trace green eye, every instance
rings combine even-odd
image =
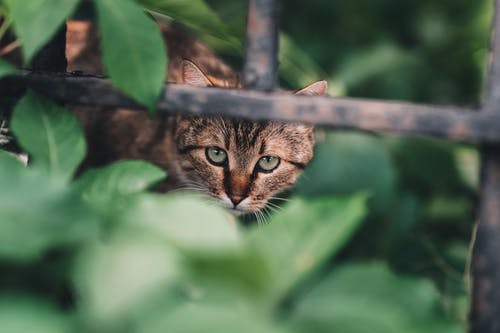
[[[266,172],[270,172],[277,168],[280,162],[280,158],[279,157],[271,156],[265,156],[261,158],[260,158],[258,162],[258,166],[260,170],[261,171]]]
[[[205,153],[206,151],[206,156],[208,160],[208,161],[217,166],[221,166],[225,164],[227,160],[227,153],[222,149],[218,147],[207,147]]]

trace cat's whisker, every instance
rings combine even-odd
[[[275,204],[268,202],[267,201],[265,208],[266,209],[268,209],[274,213],[279,213],[283,208]]]
[[[259,212],[261,216],[261,225],[263,224],[267,224],[266,215],[265,215],[263,210],[260,210]]]
[[[292,200],[287,198],[277,197],[278,196],[274,196],[270,197],[270,200],[275,200],[287,202],[291,202]]]
[[[257,221],[257,224],[260,226],[261,225],[260,218],[258,214],[258,212],[253,212],[252,214],[254,215]]]
[[[264,216],[264,223],[267,224],[268,224],[270,219],[271,219],[271,212],[269,211],[269,207],[265,207],[262,212]]]

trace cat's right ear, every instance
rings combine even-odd
[[[188,60],[183,60],[182,64],[182,68],[183,82],[190,85],[201,87],[205,87],[213,85],[207,76],[203,73],[199,67],[192,62]]]
[[[323,96],[326,94],[328,86],[327,81],[323,80],[322,81],[318,81],[311,84],[307,86],[306,87],[294,92],[294,94],[299,95],[319,96]]]

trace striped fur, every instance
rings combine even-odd
[[[236,214],[259,211],[265,207],[271,197],[294,184],[313,156],[313,130],[311,126],[270,121],[264,122],[248,122],[240,120],[218,118],[175,116],[163,118],[151,118],[148,114],[121,109],[113,110],[102,110],[95,108],[72,107],[84,127],[88,145],[88,154],[80,170],[124,159],[145,159],[168,171],[167,181],[159,185],[158,191],[184,188],[203,191]],[[169,65],[167,81],[184,84],[236,88],[240,87],[239,75],[231,70],[206,47],[186,34],[163,25],[161,29],[169,49]],[[98,34],[94,26],[77,22],[68,24],[67,54],[69,70],[82,70],[94,74],[103,74],[100,60]],[[207,147],[218,147],[227,153],[227,162],[223,165],[215,165],[208,160],[206,153]],[[274,156],[280,159],[278,167],[270,172],[264,172],[256,166],[262,156]],[[305,95],[320,95],[325,93],[326,82],[320,81],[296,92]]]
[[[313,157],[314,140],[312,127],[307,125],[286,123],[274,121],[254,122],[216,117],[210,118],[198,117],[178,117],[175,124],[174,141],[178,152],[179,166],[176,172],[185,182],[194,184],[216,198],[226,207],[237,213],[255,212],[265,207],[269,199],[274,195],[293,185],[302,171]],[[183,64],[183,81],[188,84],[197,85],[216,85],[211,77],[207,76],[192,62],[186,60]],[[227,151],[228,161],[224,166],[214,165],[207,160],[205,149],[214,146]],[[265,156],[274,156],[280,159],[278,167],[271,172],[262,172],[257,165],[260,158]],[[323,94],[326,87],[324,80],[298,91],[301,94]]]

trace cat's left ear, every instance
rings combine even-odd
[[[322,81],[318,81],[311,84],[299,90],[294,92],[295,95],[301,95],[318,96],[322,96],[326,94],[328,86],[327,81],[323,80]]]

